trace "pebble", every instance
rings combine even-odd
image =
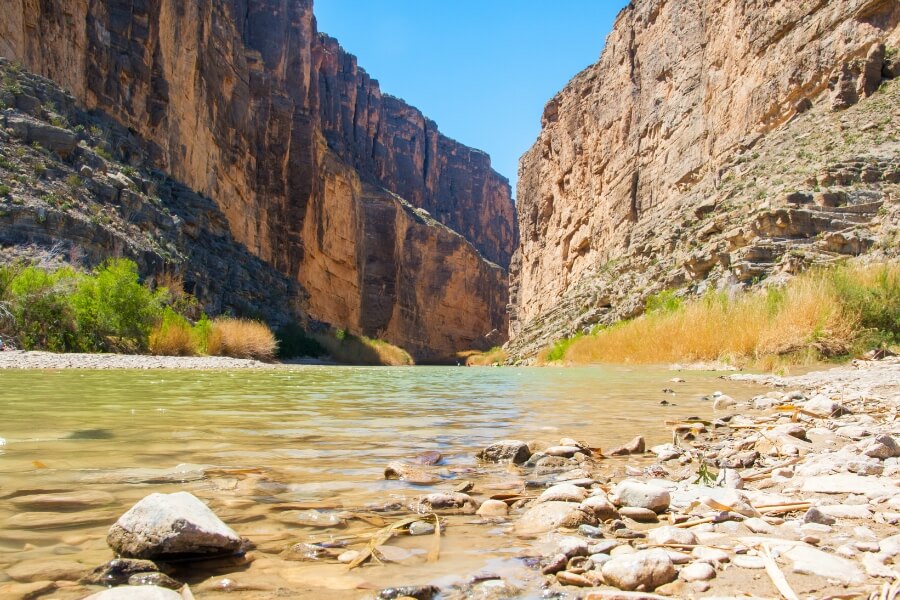
[[[832,525],[836,522],[834,518],[824,513],[815,507],[810,507],[804,515],[803,520],[806,523],[814,523],[826,525]]]
[[[477,511],[477,514],[481,516],[492,517],[502,517],[508,515],[509,507],[505,502],[498,500],[492,500],[490,499],[483,502]]]
[[[567,527],[575,529],[582,524],[596,524],[596,517],[581,509],[577,504],[565,502],[550,501],[532,505],[519,519],[514,526],[515,532],[520,535],[533,535],[553,530],[559,527]]]
[[[501,440],[490,445],[479,453],[478,458],[487,462],[511,462],[515,464],[525,463],[531,456],[531,452],[528,446],[525,442],[518,440]]]
[[[424,521],[415,521],[409,525],[408,531],[410,535],[414,536],[427,535],[433,534],[435,530],[435,524]]]
[[[747,569],[757,570],[765,568],[765,562],[763,558],[758,556],[740,555],[735,555],[731,562],[736,567]]]
[[[751,532],[767,534],[774,532],[774,528],[768,523],[761,518],[748,518],[742,522]]]
[[[677,575],[675,567],[666,552],[658,549],[651,549],[613,557],[602,566],[602,573],[605,582],[620,589],[629,591],[641,588],[645,590],[652,590],[675,579]]]
[[[566,571],[563,571],[556,574],[557,580],[563,585],[567,585],[579,587],[595,587],[595,582],[582,575],[577,574]]]
[[[668,526],[664,526],[651,530],[648,534],[648,539],[651,543],[658,544],[664,544],[697,545],[697,539],[694,533],[686,529]]]
[[[716,577],[716,573],[715,568],[708,563],[704,562],[695,562],[682,568],[679,574],[679,578],[685,581],[691,582],[694,581],[707,581]]]
[[[537,502],[557,501],[566,502],[574,502],[579,503],[587,498],[589,493],[586,489],[569,483],[565,483],[555,485],[547,489],[538,497]]]
[[[582,508],[591,513],[601,521],[606,521],[619,518],[619,513],[604,493],[596,495],[592,495],[580,503]]]
[[[584,536],[590,538],[600,538],[604,537],[603,531],[598,527],[586,524],[581,524],[578,528],[579,533]]]
[[[442,512],[466,514],[471,514],[475,513],[478,507],[473,498],[467,494],[455,492],[441,492],[426,495],[420,498],[411,505],[412,509],[417,512]]]
[[[620,506],[643,508],[659,513],[663,512],[668,509],[670,502],[670,494],[666,489],[632,480],[624,480],[615,486],[609,498],[613,503]]]
[[[588,546],[588,552],[591,554],[609,554],[611,550],[620,545],[616,540],[606,540],[592,541]]]
[[[620,508],[619,512],[622,517],[627,517],[635,521],[644,523],[649,522],[654,522],[658,521],[658,516],[656,512],[647,508],[627,506]]]
[[[577,453],[586,453],[582,448],[575,446],[553,446],[544,450],[544,453],[549,456],[571,458]]]
[[[705,547],[696,547],[691,552],[692,556],[698,560],[716,564],[730,561],[728,553],[717,548]]]

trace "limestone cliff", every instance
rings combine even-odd
[[[898,166],[896,89],[881,82],[897,76],[896,46],[900,45],[900,4],[893,0],[788,0],[777,2],[758,0],[634,0],[619,15],[599,61],[575,77],[544,109],[540,137],[521,160],[518,202],[521,242],[512,267],[511,348],[516,355],[529,356],[550,339],[640,312],[645,296],[664,288],[680,288],[688,292],[750,284],[763,278],[885,245],[881,233],[896,228]]]
[[[382,335],[422,357],[433,357],[476,345],[490,332],[503,337],[506,329],[506,268],[518,238],[508,182],[491,169],[488,156],[448,139],[416,109],[381,93],[379,87],[334,40],[317,33],[311,0],[150,1],[110,0],[103,2],[53,0],[49,2],[13,2],[0,25],[0,54],[19,60],[31,70],[59,82],[88,108],[105,112],[145,141],[150,161],[176,179],[214,200],[226,218],[232,235],[256,256],[309,289],[309,315],[365,335]],[[386,205],[393,206],[393,226],[383,227]],[[414,208],[425,209],[434,219],[417,216]]]

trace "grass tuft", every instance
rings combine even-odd
[[[314,338],[334,360],[342,363],[366,365],[387,366],[402,366],[415,364],[412,357],[404,350],[385,341],[352,334],[340,328],[332,334],[316,334]]]
[[[151,354],[161,356],[195,356],[200,352],[197,337],[190,323],[183,317],[170,308],[167,307],[160,322],[151,331],[149,338],[149,350]]]
[[[210,355],[270,361],[274,359],[277,351],[277,342],[273,333],[265,324],[252,320],[229,318],[220,318],[213,321],[206,341],[207,353]]]

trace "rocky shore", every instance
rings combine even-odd
[[[900,399],[900,359],[888,358],[795,377],[726,375],[768,384],[773,390],[747,399],[710,391],[710,419],[689,415],[668,422],[672,442],[648,448],[640,436],[614,448],[601,448],[590,440],[498,440],[479,451],[473,467],[451,464],[436,450],[387,463],[384,478],[404,481],[407,494],[385,496],[385,503],[358,506],[298,501],[264,506],[251,498],[273,488],[260,469],[220,469],[197,466],[188,478],[181,472],[177,481],[206,482],[193,493],[149,494],[108,525],[109,562],[96,567],[59,560],[15,564],[0,581],[0,597],[27,598],[50,594],[67,598],[171,598],[212,597],[236,591],[246,598],[319,597],[326,592],[336,598],[437,600],[537,598],[599,599],[680,597],[755,598],[895,598],[900,584],[900,427],[896,418]],[[458,548],[474,535],[491,538],[510,555],[504,561],[460,561],[458,578],[436,578],[430,566],[438,560],[459,560]],[[29,492],[2,496],[28,510],[67,510],[79,506],[108,506],[111,498]],[[293,527],[281,533],[250,528],[266,510]],[[670,385],[676,389],[685,380],[673,376]]]
[[[33,351],[0,351],[0,369],[174,369],[197,370],[244,369],[272,368],[272,364],[253,360],[214,356],[188,357],[112,354],[82,353],[57,353]]]

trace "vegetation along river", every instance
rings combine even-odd
[[[230,589],[242,590],[242,597],[271,597],[288,589],[296,597],[320,597],[324,587],[335,590],[333,597],[361,598],[386,585],[437,583],[445,586],[482,569],[525,584],[534,574],[518,556],[523,548],[502,522],[487,524],[473,515],[447,516],[438,561],[425,563],[434,536],[397,536],[391,542],[397,562],[365,565],[352,571],[332,558],[305,561],[287,551],[297,542],[336,541],[355,548],[378,528],[379,519],[410,515],[407,501],[426,492],[452,489],[465,480],[473,481],[475,497],[523,489],[523,476],[512,467],[487,469],[476,460],[474,452],[499,439],[543,440],[551,444],[563,436],[585,441],[593,447],[610,448],[640,434],[649,446],[672,440],[664,420],[713,415],[712,403],[701,398],[718,390],[745,400],[761,389],[753,384],[718,380],[717,374],[627,367],[480,369],[441,367],[384,368],[299,366],[256,371],[9,371],[0,373],[0,510],[0,583],[9,579],[9,569],[81,569],[85,572],[113,558],[104,538],[111,524],[134,503],[152,492],[189,491],[205,501],[227,523],[256,546],[241,563],[195,565],[178,576],[191,582],[196,597],[213,597]],[[386,465],[433,449],[444,455],[436,471],[445,481],[426,487],[383,478]],[[83,497],[60,505],[30,502],[29,496],[76,492]],[[607,458],[611,475],[647,459]],[[66,588],[59,588],[53,597],[66,597]],[[71,597],[84,593],[73,586]]]

